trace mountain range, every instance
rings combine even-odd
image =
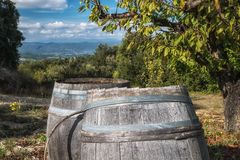
[[[110,45],[110,46],[119,44],[121,42],[115,41],[111,42],[105,42],[107,43],[101,42],[82,42],[76,43],[78,42],[72,43],[51,43],[31,42],[24,42],[22,46],[19,48],[19,52],[21,56],[21,58],[25,59],[29,58],[34,59],[44,59],[49,58],[64,57],[71,57],[76,56],[89,54],[93,54],[98,45],[102,44],[106,44]]]

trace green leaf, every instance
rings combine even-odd
[[[167,47],[165,47],[164,52],[164,56],[168,56],[170,49]]]
[[[156,10],[156,6],[155,3],[151,3],[149,6],[149,11],[151,12],[155,10]]]
[[[180,43],[183,38],[182,34],[181,36],[178,37],[174,42],[174,46],[176,46]]]
[[[154,48],[156,47],[152,46],[152,54],[154,54],[156,49]]]
[[[221,34],[224,30],[224,28],[220,28],[217,30],[217,34]]]
[[[199,52],[200,52],[203,45],[200,40],[197,40],[196,45],[196,51]]]
[[[178,3],[178,0],[173,0],[173,4],[175,7]]]

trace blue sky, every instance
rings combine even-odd
[[[122,39],[123,35],[123,31],[116,31],[112,34],[113,33],[108,33],[102,32],[100,28],[95,24],[88,21],[88,12],[83,13],[79,13],[78,9],[80,5],[80,0],[13,0],[16,4],[17,8],[21,14],[19,26],[20,30],[22,31],[27,42],[71,42],[94,41],[106,42],[111,41],[118,41]],[[110,6],[110,10],[115,10],[115,0],[102,0],[102,3]]]

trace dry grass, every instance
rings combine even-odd
[[[240,136],[239,134],[229,133],[224,131],[223,100],[221,95],[219,94],[209,94],[195,93],[191,93],[191,98],[192,96],[193,103],[196,108],[196,112],[203,126],[204,131],[205,133],[205,137],[208,144],[209,149],[209,153],[212,160],[240,160]]]
[[[197,109],[202,109],[200,110],[207,109],[218,109],[222,110],[223,108],[223,101],[222,97],[220,93],[210,94],[201,93],[197,92],[192,92],[194,93],[190,93],[190,95],[194,104],[194,105],[196,108]]]

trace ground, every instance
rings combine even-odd
[[[224,131],[224,127],[223,106],[223,100],[220,94],[207,94],[209,95],[198,93],[192,93],[191,95],[194,105],[196,109],[196,112],[203,126],[204,131],[206,140],[208,145],[210,157],[211,157],[211,160],[240,160],[240,134],[228,133]]]
[[[47,108],[49,101],[49,99],[26,98],[10,96],[0,95],[0,159],[5,160],[42,160],[43,158],[44,147],[46,140],[45,134],[47,117]],[[203,125],[206,141],[207,141],[211,160],[240,160],[240,135],[224,132],[223,125],[224,127],[223,108],[222,98],[220,94],[190,93],[198,116]]]

